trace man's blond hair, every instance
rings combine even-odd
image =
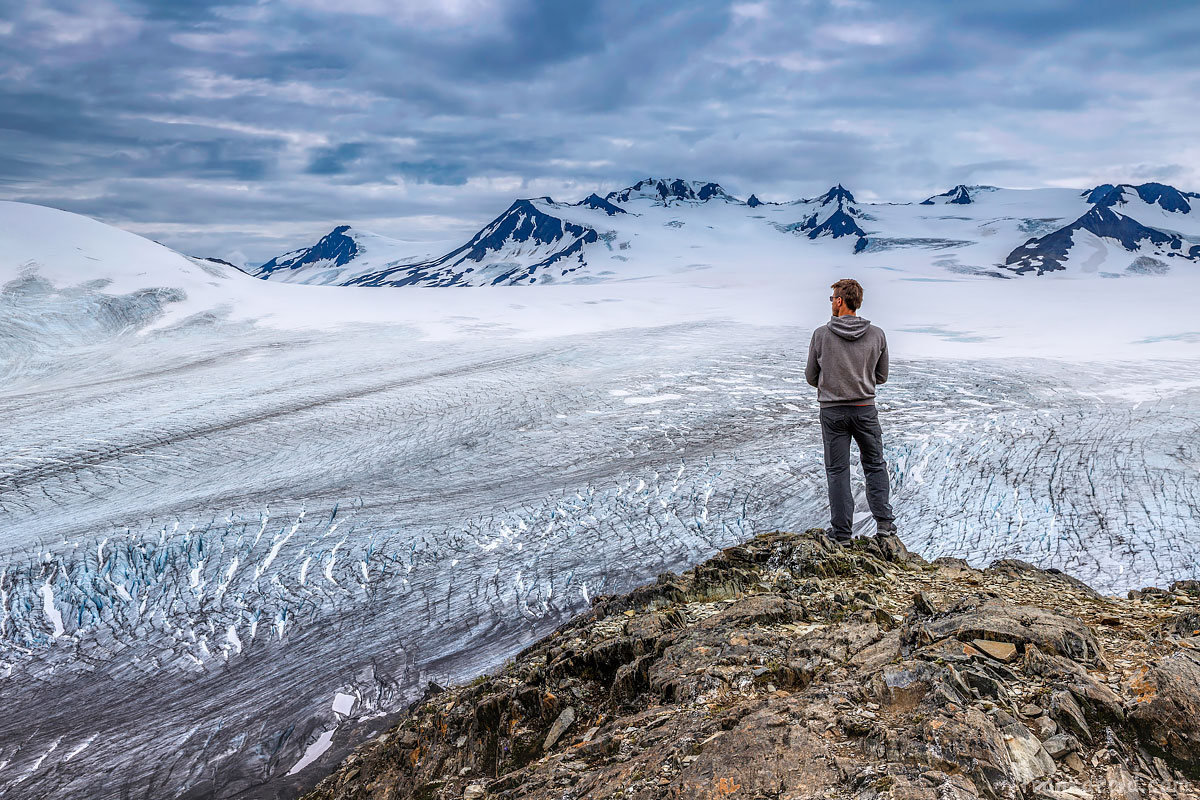
[[[831,287],[835,291],[835,295],[842,298],[848,308],[852,311],[856,311],[861,305],[863,297],[863,290],[860,284],[854,279],[841,279],[834,283]]]

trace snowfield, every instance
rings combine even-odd
[[[912,549],[981,563],[1008,556],[1062,569],[1108,592],[1200,575],[1200,375],[1200,327],[1189,311],[1200,299],[1199,265],[1176,259],[1167,274],[1129,272],[1117,281],[1082,272],[1000,278],[957,270],[922,244],[854,254],[851,241],[780,231],[739,248],[759,227],[730,227],[748,209],[716,198],[684,208],[636,199],[643,228],[608,281],[471,288],[335,287],[257,279],[64,212],[0,202],[0,407],[6,433],[0,456],[0,663],[6,706],[0,725],[0,796],[276,797],[314,783],[352,744],[382,727],[430,682],[464,679],[499,662],[605,593],[622,591],[762,531],[826,524],[825,486],[814,390],[802,378],[810,331],[827,319],[830,282],[856,276],[868,291],[863,313],[888,331],[893,377],[878,394],[901,534]],[[931,206],[912,205],[894,213],[929,214]],[[872,532],[869,514],[858,514],[860,532]],[[648,218],[674,214],[682,228]],[[1050,231],[1015,231],[1021,241]]]

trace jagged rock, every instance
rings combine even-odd
[[[920,661],[909,661],[885,668],[875,679],[873,693],[880,704],[892,710],[905,711],[915,709],[931,694],[940,694],[940,699],[961,705],[965,702],[963,698],[969,691],[951,667],[932,664]]]
[[[1106,782],[1109,794],[1110,800],[1142,800],[1142,794],[1138,786],[1137,780],[1125,769],[1120,764],[1108,766],[1106,773]]]
[[[912,600],[915,612],[920,615],[925,616],[932,616],[937,613],[937,609],[933,603],[928,593],[924,591],[920,591],[912,596]]]
[[[989,656],[1003,662],[1009,662],[1015,660],[1017,653],[1017,649],[1014,644],[1007,642],[997,642],[981,639],[976,639],[972,641],[973,646]]]
[[[1086,674],[1067,685],[1067,689],[1076,699],[1083,709],[1087,718],[1105,722],[1121,721],[1125,719],[1126,713],[1123,702],[1111,689]]]
[[[1074,577],[1053,568],[1043,570],[1027,562],[1017,559],[1003,559],[993,562],[988,568],[988,572],[1009,577],[1020,578],[1027,578],[1032,577],[1046,583],[1060,582],[1075,591],[1081,592],[1088,596],[1099,599],[1100,595],[1085,583]]]
[[[496,800],[580,798],[854,798],[858,800],[1104,800],[1133,797],[1141,773],[1157,772],[1144,800],[1199,798],[1193,778],[1200,776],[1200,660],[1169,633],[1190,603],[1104,600],[1057,574],[1003,561],[981,572],[951,559],[928,565],[916,556],[890,553],[870,539],[836,547],[820,529],[801,535],[766,533],[679,575],[666,575],[623,596],[597,598],[590,610],[523,652],[503,669],[468,686],[433,691],[410,709],[398,727],[368,742],[309,795],[315,800],[456,800],[486,796]],[[1158,659],[1139,673],[1148,652]]]
[[[707,744],[679,782],[678,797],[699,800],[715,797],[750,797],[771,795],[813,799],[830,796],[843,779],[829,759],[796,758],[794,754],[802,752],[824,752],[825,748],[813,733],[791,727],[786,716],[768,709],[761,709],[741,719],[735,727]],[[600,788],[596,796],[608,796],[603,790],[610,785],[619,790],[626,788],[617,784],[607,784]]]
[[[1060,759],[1065,758],[1068,754],[1079,751],[1081,745],[1077,739],[1069,734],[1058,734],[1050,737],[1042,743],[1047,753],[1054,759]]]
[[[968,776],[981,796],[995,800],[1016,800],[1020,795],[1019,783],[1012,771],[1012,763],[1003,737],[989,719],[976,709],[969,708],[960,715],[940,714],[925,722],[920,731],[921,742],[924,746],[921,754],[928,766],[948,772],[962,772]]]
[[[1087,672],[1083,667],[1071,660],[1054,655],[1045,653],[1035,645],[1030,644],[1025,647],[1025,657],[1024,661],[1025,669],[1032,674],[1062,680],[1084,680],[1087,676]]]
[[[1072,695],[1063,689],[1052,694],[1050,705],[1050,713],[1052,717],[1062,728],[1072,731],[1084,741],[1090,743],[1093,738],[1082,711]]]
[[[875,543],[882,553],[885,559],[889,561],[903,563],[910,559],[910,554],[899,537],[893,534],[893,535],[878,536]]]
[[[1026,787],[1036,780],[1053,775],[1057,769],[1053,759],[1040,742],[1026,727],[1003,712],[998,710],[993,713],[993,718],[999,727],[1009,753],[1014,780],[1020,787]]]
[[[1068,787],[1062,790],[1047,788],[1041,788],[1035,791],[1032,796],[1032,800],[1094,800],[1094,795],[1078,787]]]
[[[1186,650],[1153,662],[1140,691],[1139,701],[1130,714],[1130,719],[1156,748],[1176,761],[1195,765],[1200,759],[1200,665],[1195,654]]]
[[[1037,717],[1033,721],[1033,725],[1038,736],[1044,740],[1051,738],[1057,733],[1058,725],[1048,716],[1042,715]],[[1048,750],[1050,745],[1047,745]],[[1055,754],[1051,753],[1052,757]]]
[[[1186,637],[1200,636],[1200,613],[1194,612],[1185,612],[1174,619],[1170,629],[1175,634]]]
[[[1016,605],[999,600],[967,597],[944,615],[926,624],[930,632],[936,638],[953,636],[963,641],[982,639],[1012,643],[1018,645],[1032,644],[1084,664],[1100,666],[1102,662],[1099,644],[1094,635],[1083,623],[1037,607]]]
[[[567,706],[555,720],[546,736],[543,746],[543,750],[548,752],[552,749],[559,739],[570,727],[575,720],[576,715],[574,707]]]

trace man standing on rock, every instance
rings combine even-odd
[[[852,537],[853,508],[849,464],[851,437],[858,444],[866,483],[868,504],[877,524],[878,535],[896,534],[894,517],[889,500],[889,480],[886,463],[883,457],[882,432],[875,403],[876,384],[887,382],[889,364],[886,339],[883,330],[855,314],[863,299],[862,285],[852,279],[842,279],[832,285],[832,319],[812,333],[805,377],[810,385],[817,387],[833,537],[840,543],[848,543]]]

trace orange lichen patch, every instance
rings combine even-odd
[[[726,797],[736,792],[741,788],[741,784],[734,783],[731,779],[722,777],[716,781],[715,797]]]
[[[1135,701],[1139,703],[1148,702],[1156,696],[1157,692],[1157,687],[1149,678],[1149,669],[1143,666],[1138,671],[1132,678],[1130,682],[1130,687],[1133,693]]]

